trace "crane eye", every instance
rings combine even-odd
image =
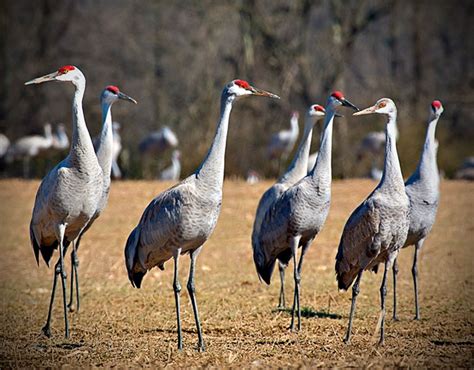
[[[384,108],[386,106],[386,102],[380,102],[378,106],[378,108]]]

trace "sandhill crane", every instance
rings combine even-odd
[[[285,173],[278,180],[278,181],[263,194],[259,202],[256,213],[252,234],[252,245],[254,250],[259,247],[259,236],[262,222],[267,211],[283,193],[291,186],[307,175],[307,165],[311,142],[313,128],[317,118],[325,116],[325,109],[321,106],[316,104],[310,106],[305,117],[304,133],[302,137],[297,151],[292,162]],[[281,284],[280,295],[278,308],[285,308],[284,279],[284,271],[285,265],[279,264]]]
[[[431,103],[425,140],[421,156],[417,168],[405,183],[405,188],[409,201],[409,226],[407,238],[402,248],[414,245],[415,249],[412,271],[413,279],[414,283],[416,320],[420,318],[419,312],[417,274],[417,264],[419,252],[434,223],[438,207],[440,194],[439,189],[440,177],[436,158],[438,145],[435,138],[435,134],[437,123],[444,109],[440,101],[436,100]],[[396,307],[396,282],[398,270],[397,263],[397,259],[395,259],[393,265],[394,301],[393,319],[397,321]]]
[[[362,138],[357,151],[357,158],[359,161],[366,157],[370,157],[371,161],[371,167],[368,174],[368,177],[374,180],[380,181],[382,173],[383,172],[380,168],[380,160],[384,154],[386,140],[385,137],[385,132],[381,131],[374,131],[370,132]],[[396,126],[395,136],[398,140],[398,128]]]
[[[119,122],[112,122],[113,136],[113,143],[112,166],[112,178],[116,179],[120,179],[122,177],[122,173],[120,168],[118,164],[118,159],[122,150],[120,131],[121,126]]]
[[[299,116],[298,112],[294,111],[292,114],[290,121],[291,128],[288,130],[282,130],[272,135],[270,141],[268,145],[267,150],[268,155],[271,160],[278,159],[278,174],[281,170],[281,165],[285,163],[289,156],[295,144],[299,134],[299,126],[298,122]]]
[[[318,151],[315,152],[309,155],[308,160],[307,172],[310,172],[314,166],[316,162],[318,154]]]
[[[351,335],[352,324],[360,282],[363,271],[373,269],[377,271],[378,264],[384,262],[385,266],[380,292],[381,296],[381,314],[380,345],[384,340],[384,331],[386,284],[387,272],[405,241],[408,230],[408,202],[396,147],[396,124],[397,110],[393,100],[383,97],[372,106],[354,114],[359,115],[375,113],[388,115],[388,121],[386,125],[386,144],[383,176],[379,184],[363,203],[353,211],[344,228],[337,253],[335,267],[339,289],[347,290],[355,280],[352,291],[352,301],[348,329],[344,341],[349,344]]]
[[[175,133],[167,126],[163,126],[162,128],[149,134],[149,135],[142,139],[142,140],[139,144],[139,151],[143,158],[143,172],[146,177],[153,177],[156,175],[151,175],[150,168],[152,159],[155,160],[161,156],[164,152],[170,149],[177,147],[179,142],[177,137]]]
[[[10,146],[10,141],[6,135],[2,134],[0,134],[0,158],[3,158],[7,153]]]
[[[474,156],[469,157],[465,158],[460,168],[456,171],[455,176],[456,179],[461,179],[473,181],[474,179]]]
[[[261,177],[259,173],[256,170],[250,169],[247,171],[246,178],[246,182],[251,185],[253,185],[261,181]]]
[[[157,156],[163,152],[168,149],[177,147],[179,142],[176,135],[168,126],[164,126],[159,130],[151,133],[143,139],[139,144],[139,149],[140,153],[144,155]]]
[[[22,137],[16,141],[11,145],[7,154],[7,161],[10,162],[14,160],[22,160],[23,164],[23,175],[26,179],[30,174],[30,165],[31,159],[36,157],[51,148],[53,144],[53,137],[51,125],[48,123],[43,126],[44,131],[44,135],[31,135]]]
[[[71,149],[67,157],[51,170],[43,180],[37,192],[30,227],[30,238],[38,264],[40,251],[45,262],[49,265],[54,249],[59,248],[59,260],[55,267],[52,291],[47,321],[43,329],[44,335],[51,336],[50,326],[52,309],[54,299],[57,277],[61,275],[65,328],[65,337],[69,338],[69,327],[67,315],[64,258],[65,253],[69,244],[74,241],[95,215],[98,203],[102,195],[103,175],[96,156],[83,114],[82,104],[86,83],[85,77],[76,66],[67,65],[50,74],[37,78],[25,83],[26,85],[54,81],[70,82],[76,87],[72,106],[73,129]]]
[[[181,166],[180,159],[181,155],[179,150],[174,150],[172,154],[172,159],[171,157],[172,164],[168,167],[163,170],[159,175],[159,179],[162,180],[171,180],[175,181],[179,180],[180,175],[181,171]]]
[[[220,211],[222,199],[222,189],[224,174],[224,164],[226,141],[230,114],[234,101],[240,97],[254,95],[278,98],[277,96],[262,90],[256,89],[243,80],[233,80],[224,87],[221,97],[221,112],[214,140],[205,159],[195,173],[171,188],[158,195],[146,208],[138,224],[128,238],[125,249],[125,260],[129,278],[133,286],[140,288],[142,280],[147,271],[156,266],[164,270],[164,263],[170,259],[174,258],[174,274],[173,285],[176,304],[178,340],[178,349],[182,349],[182,341],[180,315],[180,294],[181,288],[178,278],[178,263],[180,254],[189,253],[191,261],[187,287],[192,304],[198,337],[198,349],[201,351],[205,349],[195,296],[194,275],[196,258],[205,242],[214,230]]]
[[[294,299],[292,311],[291,330],[294,330],[295,312],[298,312],[298,331],[301,327],[300,290],[301,271],[304,256],[308,248],[323,226],[329,210],[331,194],[331,155],[333,122],[336,108],[341,105],[358,109],[344,97],[341,92],[337,91],[332,93],[328,99],[326,107],[326,114],[318,158],[312,171],[294,185],[287,189],[266,212],[261,225],[259,234],[253,239],[253,256],[258,275],[269,285],[276,260],[286,266],[292,258],[294,263]],[[297,260],[298,249],[302,246],[301,257]],[[306,172],[306,162],[301,171]]]
[[[61,151],[68,149],[70,144],[69,139],[67,135],[65,127],[63,123],[59,123],[56,127],[54,132],[53,135],[52,148],[56,150]]]
[[[71,255],[71,288],[70,301],[68,305],[71,312],[73,309],[73,302],[74,278],[76,281],[76,291],[77,311],[80,307],[79,283],[78,278],[78,260],[77,253],[83,236],[89,229],[105,208],[107,204],[109,195],[111,180],[111,172],[113,159],[114,149],[112,117],[112,105],[117,101],[121,99],[127,101],[137,104],[135,100],[119,90],[118,86],[108,85],[102,92],[100,96],[100,100],[102,112],[102,129],[94,150],[98,160],[102,175],[102,191],[95,212],[93,216],[79,234],[76,241],[73,245],[73,249]]]

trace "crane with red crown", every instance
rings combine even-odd
[[[176,306],[178,341],[178,349],[182,349],[182,339],[180,313],[180,295],[181,287],[178,277],[179,256],[189,253],[191,261],[187,286],[193,309],[198,337],[198,351],[206,349],[202,335],[195,293],[194,275],[196,259],[204,244],[213,232],[221,209],[224,172],[225,151],[230,114],[235,101],[241,98],[249,96],[264,96],[274,98],[280,97],[254,87],[244,80],[233,80],[224,87],[221,97],[221,112],[213,142],[203,162],[194,173],[176,185],[163,192],[153,199],[144,211],[137,225],[132,231],[128,238],[125,249],[125,262],[129,277],[133,286],[140,288],[143,278],[147,271],[155,267],[164,269],[164,263],[173,258],[174,264],[174,272],[173,285]]]
[[[84,117],[82,103],[86,85],[86,80],[82,72],[75,66],[67,65],[50,74],[28,81],[25,85],[55,81],[71,83],[75,89],[72,107],[72,119],[73,127],[72,144],[68,156],[51,170],[42,181],[37,192],[30,225],[30,237],[37,262],[39,263],[39,252],[48,265],[55,249],[59,249],[59,260],[55,266],[52,291],[47,321],[43,329],[45,335],[50,336],[51,315],[58,275],[61,277],[65,326],[65,337],[69,338],[69,329],[66,300],[66,276],[64,264],[64,258],[68,245],[76,239],[87,226],[96,213],[98,204],[102,196],[103,190],[103,172],[97,159]]]
[[[292,260],[294,265],[294,296],[290,328],[294,331],[295,313],[298,317],[298,331],[301,327],[300,286],[303,258],[309,247],[324,225],[330,208],[332,173],[331,167],[333,122],[338,106],[344,106],[359,110],[339,91],[335,91],[329,97],[325,108],[326,112],[319,153],[313,169],[302,179],[285,191],[267,211],[264,216],[258,234],[253,236],[253,253],[254,261],[258,275],[269,285],[276,261],[285,266]],[[301,255],[298,261],[298,251],[301,246]]]

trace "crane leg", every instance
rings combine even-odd
[[[175,251],[174,260],[174,273],[173,286],[175,298],[176,308],[177,323],[178,343],[178,350],[182,350],[182,335],[180,315],[180,296],[181,286],[178,279],[178,265],[179,257],[181,253],[181,248],[179,248]]]
[[[77,254],[81,240],[82,234],[80,234],[76,242],[73,243],[73,249],[71,253],[71,276],[70,295],[70,299],[68,305],[69,311],[72,312],[74,311],[74,283],[75,281],[76,293],[76,310],[79,311],[80,307],[80,296],[79,287],[78,270],[79,262]]]
[[[312,241],[312,239],[311,239],[303,245],[301,255],[299,259],[297,270],[298,270],[298,278],[299,276],[298,286],[298,330],[301,330],[301,309],[300,304],[301,276],[303,260],[304,257],[308,248]]]
[[[64,267],[64,238],[66,227],[65,223],[58,226],[58,235],[60,243],[59,242],[60,262],[60,273],[62,286],[63,300],[64,317],[65,323],[65,338],[69,338],[69,327],[67,314],[66,291],[66,275]]]
[[[190,253],[191,262],[190,265],[189,277],[187,285],[187,289],[191,300],[197,330],[198,338],[198,351],[202,352],[205,351],[205,344],[202,336],[201,325],[199,317],[198,308],[195,293],[194,275],[195,271],[195,263],[197,256],[199,253],[201,248],[200,248]]]
[[[57,281],[57,276],[61,273],[60,268],[60,261],[58,261],[55,266],[54,268],[54,272],[53,285],[51,295],[50,302],[47,319],[45,326],[42,329],[43,333],[48,337],[51,337],[51,332],[50,327],[51,321],[52,309],[54,302],[55,293]]]
[[[352,289],[352,299],[350,313],[349,322],[347,332],[344,341],[347,344],[349,344],[351,335],[353,321],[356,305],[356,300],[358,295],[360,291],[359,286],[361,278],[363,271],[363,269],[361,269],[357,277]]]
[[[290,327],[291,331],[294,331],[294,324],[296,311],[298,311],[298,316],[300,320],[300,314],[299,297],[299,288],[300,278],[298,270],[298,260],[297,256],[300,237],[291,237],[290,242],[290,247],[292,252],[294,268],[294,300],[292,310],[292,317]],[[300,321],[298,327],[300,329]]]
[[[424,239],[422,239],[416,243],[415,248],[414,259],[413,261],[412,272],[414,284],[415,298],[415,308],[416,312],[415,316],[415,320],[419,320],[420,318],[419,308],[418,291],[418,271],[417,266],[419,251],[423,245]]]
[[[281,283],[280,290],[279,303],[277,308],[280,309],[284,309],[285,307],[285,291],[284,287],[285,277],[285,266],[283,265],[279,262],[279,267],[280,279]]]
[[[381,286],[380,288],[381,304],[381,319],[380,336],[379,345],[383,345],[384,343],[384,335],[385,313],[385,300],[387,292],[386,282],[387,278],[387,274],[390,267],[390,263],[388,260],[385,264],[384,269],[384,273]]]
[[[397,316],[397,277],[399,269],[398,268],[397,258],[396,258],[393,263],[392,269],[393,273],[393,318],[394,322],[399,320]]]

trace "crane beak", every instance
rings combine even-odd
[[[36,78],[27,82],[25,82],[25,85],[36,84],[37,84],[50,81],[55,81],[58,74],[58,72],[55,72]]]
[[[271,93],[264,90],[262,90],[252,87],[251,90],[252,94],[255,95],[260,96],[264,96],[277,99],[280,99],[280,97],[276,95]]]
[[[361,111],[359,111],[353,114],[354,116],[370,114],[375,113],[376,108],[375,104],[374,106],[369,107]]]
[[[135,104],[137,104],[137,101],[129,96],[121,92],[118,93],[118,98],[124,100],[131,102]]]
[[[358,109],[353,103],[352,104],[349,100],[346,99],[342,100],[342,105],[346,107],[349,107],[357,111],[359,111],[359,107]]]

